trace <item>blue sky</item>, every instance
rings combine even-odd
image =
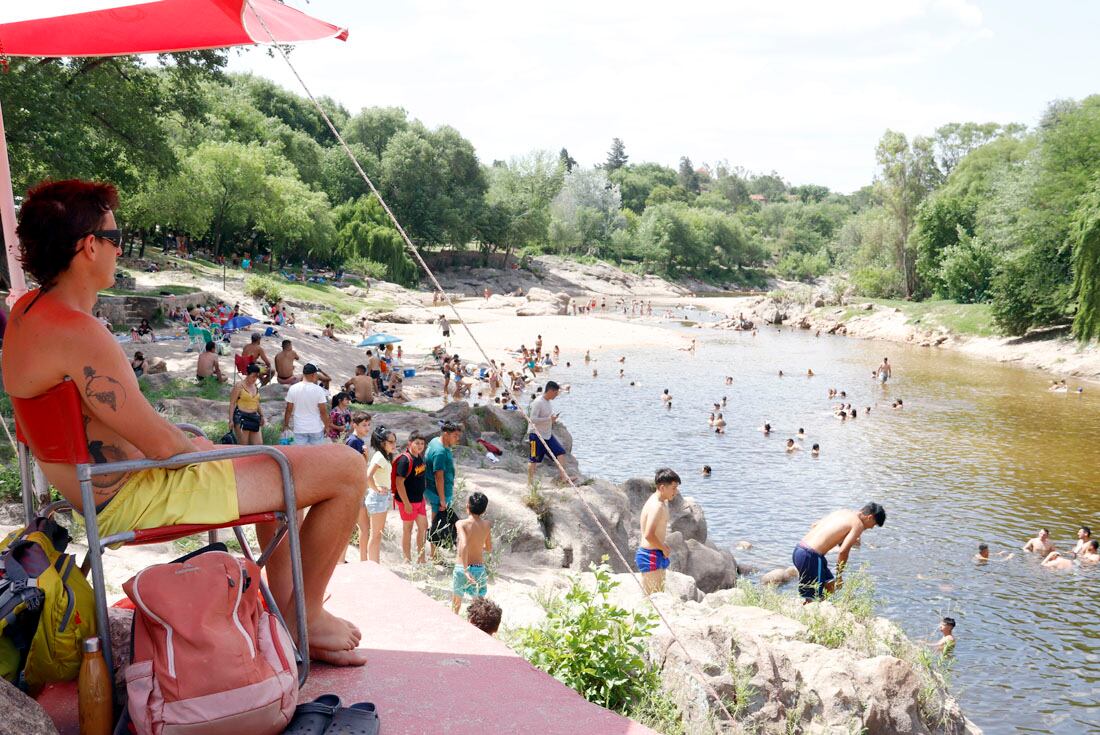
[[[599,0],[532,3],[497,0],[410,0],[382,3],[371,0],[289,0],[295,7],[350,29],[350,39],[299,45],[291,57],[315,93],[333,96],[353,112],[367,105],[400,106],[429,126],[450,124],[473,142],[483,163],[564,146],[584,165],[603,161],[612,137],[622,137],[632,162],[654,161],[673,166],[686,154],[697,164],[723,161],[754,171],[776,171],[793,183],[820,183],[845,192],[873,180],[875,143],[887,127],[912,135],[930,133],[943,122],[974,120],[1035,124],[1049,100],[1100,93],[1099,2],[975,2],[971,0],[729,1],[626,2]],[[296,91],[298,86],[281,60],[255,50],[233,56],[230,69],[258,73]]]

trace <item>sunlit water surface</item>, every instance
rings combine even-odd
[[[1048,393],[1044,375],[948,352],[769,328],[752,337],[750,333],[670,329],[669,349],[603,353],[593,344],[594,363],[586,367],[578,355],[562,355],[574,366],[554,368],[552,377],[573,387],[555,402],[575,440],[574,451],[586,474],[618,480],[650,473],[659,465],[674,466],[685,480],[682,491],[703,503],[712,542],[728,548],[743,539],[754,543],[752,551],[735,551],[739,561],[764,570],[789,565],[792,547],[815,519],[834,509],[879,501],[888,511],[886,527],[868,532],[852,561],[869,565],[880,600],[879,613],[897,621],[913,638],[931,638],[942,615],[956,617],[959,643],[951,683],[969,717],[988,732],[1100,732],[1100,625],[1097,621],[1100,568],[1052,572],[1018,548],[1042,526],[1048,527],[1059,549],[1071,547],[1077,528],[1084,523],[1100,530],[1100,499],[1095,488],[1100,456],[1100,387],[1087,387],[1083,396]],[[832,415],[827,388],[845,389],[860,418],[842,423]],[[712,404],[726,396],[727,435],[716,436],[706,422]],[[971,559],[980,541],[1015,557],[978,566]],[[886,354],[894,366],[894,378],[885,389],[872,381],[871,372]],[[806,430],[805,450],[788,456],[782,446],[801,426]],[[700,340],[697,355],[678,350],[692,335]],[[667,387],[674,397],[672,410],[663,409],[659,394]],[[892,399],[904,398],[905,410],[890,410]],[[774,430],[767,438],[757,430],[767,420]],[[822,446],[820,459],[809,456],[813,441]],[[711,479],[699,476],[703,463],[713,466]]]

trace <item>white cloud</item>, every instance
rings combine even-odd
[[[483,161],[508,158],[538,148],[566,147],[583,163],[602,161],[612,136],[624,138],[630,158],[673,164],[685,153],[697,162],[725,159],[752,169],[776,170],[794,182],[816,181],[840,189],[853,189],[872,179],[874,143],[887,126],[916,134],[953,119],[992,119],[996,112],[944,92],[930,95],[924,75],[955,53],[989,37],[981,9],[967,0],[724,2],[681,0],[675,3],[560,0],[552,4],[418,0],[386,7],[373,3],[315,0],[304,10],[351,29],[350,41],[300,45],[291,57],[315,92],[332,96],[353,110],[370,105],[400,105],[430,125],[451,124],[473,141]],[[280,62],[254,51],[231,64],[234,69],[252,69],[296,90],[296,83]]]

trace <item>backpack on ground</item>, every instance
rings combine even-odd
[[[64,552],[71,539],[68,531],[51,518],[37,517],[26,527],[13,532],[0,542],[0,675],[33,695],[47,683],[76,679],[82,658],[81,640],[96,635],[94,594],[73,556]]]
[[[299,691],[293,644],[286,628],[264,608],[259,590],[260,570],[254,562],[237,558],[215,547],[174,562],[148,567],[126,582],[123,588],[135,605],[131,661],[125,673],[129,714],[138,735],[167,735],[174,732],[192,735],[274,735],[283,731],[293,715]]]

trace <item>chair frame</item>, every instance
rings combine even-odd
[[[96,464],[87,461],[74,463],[80,488],[82,507],[93,511],[83,513],[88,541],[88,553],[86,564],[90,563],[96,608],[97,628],[108,670],[115,672],[109,629],[103,561],[103,555],[108,546],[121,543],[133,545],[165,541],[207,532],[211,542],[216,541],[216,529],[232,527],[244,555],[262,568],[285,536],[289,547],[298,637],[297,651],[299,688],[304,685],[309,673],[308,641],[300,542],[295,489],[290,464],[285,455],[272,446],[252,445],[183,453],[163,460],[142,459]],[[284,510],[245,516],[223,524],[193,524],[127,531],[100,537],[92,479],[104,475],[235,459],[249,456],[265,456],[276,462],[280,469]],[[32,451],[19,426],[17,408],[17,429],[23,504],[28,524],[38,514],[55,512],[71,505],[67,500],[55,502],[36,510],[31,465]],[[273,540],[255,558],[243,532],[243,526],[259,522],[275,522],[279,525]],[[285,625],[285,621],[267,585],[261,579],[260,590],[270,611]],[[197,436],[205,436],[200,428],[191,424],[177,424],[180,429]],[[80,443],[88,445],[82,421],[77,421]],[[76,392],[75,384],[68,376],[65,382]]]

